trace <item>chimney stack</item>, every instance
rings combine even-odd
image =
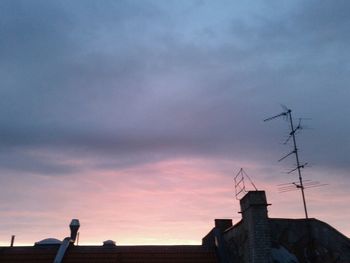
[[[250,191],[241,199],[240,204],[244,227],[248,234],[248,244],[245,262],[254,263],[271,263],[271,236],[268,219],[267,210],[268,205],[266,199],[265,191]]]
[[[232,219],[215,219],[215,227],[219,229],[220,229],[221,232],[223,232],[227,229],[231,227],[232,227]]]

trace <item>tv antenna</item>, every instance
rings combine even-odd
[[[239,171],[234,178],[235,186],[235,196],[237,200],[238,200],[242,199],[240,197],[246,193],[248,192],[246,188],[245,182],[245,178],[247,178],[255,190],[255,191],[259,191],[258,190],[252,180],[249,176],[241,167]]]
[[[282,191],[280,192],[284,192],[295,189],[297,190],[300,189],[302,196],[303,203],[305,215],[306,219],[308,219],[308,215],[306,203],[304,190],[306,187],[303,182],[301,170],[302,169],[308,164],[306,163],[301,164],[299,158],[298,151],[295,134],[298,130],[302,129],[301,123],[301,119],[299,119],[299,124],[295,127],[294,127],[292,115],[292,110],[284,106],[281,106],[284,108],[284,112],[266,119],[265,118],[264,122],[276,119],[276,118],[283,117],[288,121],[289,119],[290,125],[290,130],[289,136],[285,142],[283,143],[286,144],[292,137],[293,143],[293,150],[289,153],[278,160],[279,162],[294,154],[296,159],[297,166],[295,168],[288,172],[288,173],[292,173],[298,170],[298,174],[299,182],[294,182],[287,184],[285,188],[284,189],[282,184]]]
[[[301,186],[298,182],[292,182],[290,183],[286,183],[277,185],[278,187],[279,193],[283,193],[293,191],[298,190],[302,187]],[[303,183],[304,189],[325,186],[329,184],[322,184],[319,182],[318,181],[304,180]]]

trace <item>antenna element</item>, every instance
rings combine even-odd
[[[234,178],[235,186],[235,195],[237,200],[238,200],[242,199],[240,197],[246,193],[248,192],[246,188],[245,182],[245,178],[247,178],[255,190],[256,191],[258,191],[257,187],[255,185],[252,180],[246,172],[245,172],[242,167]]]

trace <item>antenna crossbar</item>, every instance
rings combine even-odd
[[[287,174],[293,173],[295,171],[301,168],[305,168],[305,165],[306,167],[308,163],[304,163],[303,165],[300,165],[293,169],[287,172]]]
[[[290,155],[295,154],[296,150],[293,150],[293,151],[289,153],[283,157],[278,160],[278,162],[279,162],[285,159],[290,156]]]

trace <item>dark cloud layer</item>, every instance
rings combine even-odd
[[[350,114],[348,105],[349,59],[347,48],[349,41],[349,5],[348,1],[299,2],[289,6],[284,3],[258,3],[257,7],[247,4],[226,2],[219,5],[205,1],[165,4],[158,1],[139,2],[135,1],[73,1],[2,1],[0,5],[0,75],[1,79],[0,98],[0,110],[2,159],[1,168],[49,174],[53,171],[65,174],[79,168],[52,159],[36,158],[28,152],[43,149],[67,154],[67,158],[95,158],[97,167],[117,167],[179,156],[190,156],[218,158],[231,158],[243,156],[248,159],[272,162],[271,156],[279,155],[284,148],[278,147],[278,140],[283,141],[283,132],[287,131],[287,123],[263,124],[263,119],[280,111],[279,104],[283,103],[293,108],[297,116],[312,117],[313,132],[303,131],[301,139],[304,156],[320,166],[350,168],[346,152],[350,147],[347,135],[350,129],[345,117]],[[263,154],[267,148],[272,155]]]

